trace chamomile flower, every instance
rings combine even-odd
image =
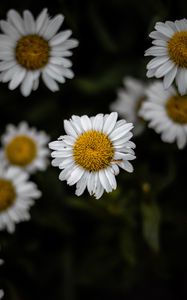
[[[6,229],[10,233],[14,232],[15,228],[15,224],[20,222],[25,221],[30,219],[29,208],[34,204],[34,200],[40,197],[41,193],[33,182],[28,181],[28,176],[29,178],[29,174],[16,167],[6,167],[4,162],[0,163],[0,230]]]
[[[64,127],[66,135],[62,136],[56,141],[50,143],[49,146],[53,151],[51,155],[54,159],[51,164],[58,167],[62,170],[59,176],[59,180],[67,180],[68,185],[72,185],[76,184],[76,195],[80,196],[84,191],[87,188],[90,195],[94,195],[98,199],[101,197],[104,191],[110,192],[117,187],[115,176],[118,175],[120,167],[128,172],[133,172],[133,168],[129,160],[135,159],[133,148],[135,148],[135,144],[130,140],[133,135],[130,131],[133,127],[132,123],[128,123],[124,120],[117,121],[118,115],[115,111],[108,115],[98,114],[94,117],[89,117],[85,115],[80,117],[73,115],[71,119],[64,121]]]
[[[147,76],[159,78],[164,77],[163,81],[165,89],[169,88],[174,80],[175,79],[180,94],[183,95],[187,93],[187,19],[182,19],[174,22],[168,21],[164,22],[157,22],[155,26],[156,31],[151,32],[150,36],[153,40],[152,42],[154,46],[148,49],[145,53],[145,55],[155,57],[148,63],[147,68],[148,69]]]
[[[1,82],[9,82],[9,89],[13,90],[21,84],[21,92],[24,96],[28,96],[32,90],[37,90],[39,83],[39,78],[41,74],[44,84],[53,92],[60,90],[57,82],[64,83],[66,78],[73,78],[73,72],[69,69],[72,65],[71,61],[67,58],[73,54],[70,50],[78,45],[78,41],[74,39],[69,38],[72,34],[71,30],[61,31],[57,33],[65,18],[60,14],[51,19],[48,14],[47,10],[45,7],[35,21],[32,13],[28,10],[23,11],[23,17],[20,16],[18,12],[12,9],[8,11],[7,17],[7,21],[1,20],[0,25],[3,34],[0,35],[0,60]]]
[[[24,169],[31,174],[37,170],[41,170],[41,171],[45,170],[48,164],[48,160],[49,150],[47,146],[49,139],[46,133],[42,131],[38,131],[34,128],[30,128],[26,122],[21,122],[17,127],[10,124],[7,126],[5,134],[2,137],[3,150],[2,151],[1,156],[7,163],[7,164],[19,167]]]
[[[131,77],[125,77],[123,81],[124,85],[124,88],[120,88],[118,91],[118,95],[117,99],[113,104],[112,102],[111,107],[110,107],[112,111],[116,111],[129,122],[132,122],[134,125],[133,132],[135,136],[141,134],[145,127],[145,125],[142,119],[138,116],[138,112],[141,106],[141,105],[145,98],[145,84],[139,80],[135,79]]]
[[[168,90],[164,90],[162,82],[158,81],[150,85],[146,92],[147,96],[147,100],[143,103],[139,113],[140,116],[149,122],[149,127],[154,129],[157,133],[161,134],[161,138],[164,142],[171,143],[176,141],[179,149],[183,149],[186,144],[187,140],[187,95],[183,96],[179,95],[172,85]]]

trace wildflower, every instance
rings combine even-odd
[[[39,131],[39,132],[34,128],[30,128],[26,122],[21,122],[17,127],[13,125],[9,124],[6,129],[5,133],[2,137],[3,150],[2,151],[2,157],[9,165],[13,165],[24,169],[30,173],[32,173],[38,170],[45,170],[47,166],[48,162],[47,158],[49,153],[49,148],[48,150],[47,145],[49,138],[45,132]]]
[[[53,92],[60,90],[57,82],[64,83],[66,78],[73,78],[73,73],[70,69],[71,65],[71,61],[67,58],[73,54],[68,50],[75,47],[78,45],[78,41],[74,39],[69,39],[72,33],[71,30],[67,30],[57,33],[64,19],[63,15],[60,14],[51,19],[48,15],[47,9],[45,7],[35,21],[31,12],[26,9],[23,13],[23,18],[14,10],[9,10],[7,16],[7,21],[1,20],[0,25],[3,32],[0,36],[0,60],[1,82],[9,82],[9,89],[13,90],[21,84],[21,92],[24,96],[28,96],[32,90],[36,90],[38,88],[40,75],[41,75],[44,83]]]
[[[153,40],[153,46],[146,51],[144,55],[151,56],[156,56],[148,63],[147,68],[148,69],[147,76],[150,77],[154,77],[159,78],[164,77],[163,81],[165,89],[169,88],[174,80],[175,79],[179,91],[182,96],[187,93],[187,19],[182,19],[174,22],[168,21],[164,23],[158,21],[155,26],[156,31],[151,32],[150,36]]]
[[[15,228],[15,224],[20,222],[25,221],[30,219],[29,209],[34,203],[34,199],[40,198],[41,193],[33,182],[28,181],[29,174],[25,172],[18,168],[14,167],[6,167],[4,163],[0,162],[0,230],[6,229],[10,233],[14,232]]]
[[[164,142],[171,143],[176,141],[179,149],[183,149],[186,144],[187,140],[187,96],[182,96],[178,94],[174,87],[171,86],[168,90],[164,90],[162,82],[158,81],[150,85],[146,92],[147,97],[147,101],[144,102],[140,110],[139,115],[146,120],[149,121],[149,127],[153,128],[156,132],[161,134],[161,138]]]
[[[128,123],[124,120],[117,121],[118,114],[114,112],[108,115],[98,114],[94,117],[89,118],[88,116],[74,116],[69,120],[64,120],[64,126],[66,135],[60,137],[58,141],[51,142],[49,146],[53,151],[51,155],[54,159],[52,162],[52,166],[57,166],[62,170],[59,176],[59,180],[67,180],[68,185],[72,185],[76,184],[76,195],[80,196],[87,187],[89,194],[95,196],[97,200],[101,197],[104,191],[110,192],[117,187],[115,176],[118,175],[120,167],[128,172],[133,172],[133,168],[129,160],[135,159],[133,148],[135,148],[135,144],[130,140],[133,135],[130,131],[133,127],[132,123]]]

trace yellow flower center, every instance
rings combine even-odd
[[[1,212],[5,210],[10,207],[14,203],[16,196],[15,188],[9,180],[7,180],[0,178],[0,212]]]
[[[25,166],[32,162],[35,157],[36,157],[37,151],[36,145],[34,141],[29,137],[28,136],[20,135],[11,140],[9,144],[8,143],[5,150],[7,158],[11,164],[21,166]]]
[[[50,51],[49,45],[47,41],[41,37],[33,34],[34,35],[30,35],[24,36],[18,40],[15,51],[16,58],[19,64],[23,66],[25,68],[29,70],[35,70],[39,69],[43,67],[47,64],[49,57],[49,49]]]
[[[166,105],[166,109],[169,117],[174,121],[181,124],[186,124],[187,122],[187,96],[172,96],[172,97],[168,99],[168,101]]]
[[[86,170],[95,172],[105,168],[109,165],[114,155],[114,150],[112,142],[109,140],[108,136],[101,132],[91,130],[84,133],[78,137],[75,143],[73,150],[74,158],[76,163],[81,166]]]
[[[172,61],[178,66],[182,68],[187,68],[187,31],[183,31],[179,32],[176,32],[168,42],[168,49],[169,55]]]

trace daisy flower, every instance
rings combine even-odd
[[[143,103],[139,113],[140,116],[149,122],[149,127],[154,129],[156,132],[161,134],[161,138],[164,142],[171,143],[176,141],[179,149],[183,149],[186,144],[187,140],[187,96],[182,96],[178,94],[174,87],[171,86],[168,90],[164,90],[162,82],[155,82],[147,89],[146,93],[147,97],[147,101]]]
[[[41,193],[33,182],[28,181],[28,176],[29,178],[29,174],[16,167],[6,167],[5,164],[0,162],[0,230],[6,229],[10,233],[14,232],[15,228],[15,224],[20,222],[25,221],[30,219],[29,209],[34,203],[34,199],[40,198]]]
[[[73,73],[70,69],[71,65],[71,61],[67,58],[73,54],[70,50],[78,45],[78,41],[74,39],[69,39],[72,33],[70,30],[61,31],[57,33],[64,20],[64,16],[60,14],[50,19],[46,8],[44,8],[35,21],[31,11],[25,10],[22,18],[18,12],[12,9],[8,11],[7,17],[7,21],[1,20],[0,25],[3,34],[0,35],[0,60],[1,82],[9,82],[9,89],[13,90],[21,84],[21,92],[24,96],[28,96],[32,90],[37,90],[39,83],[39,77],[41,76],[46,86],[53,92],[59,90],[57,82],[64,83],[66,78],[73,78]]]
[[[115,111],[108,115],[98,114],[94,117],[89,118],[89,117],[85,115],[80,117],[73,115],[71,119],[64,121],[64,127],[66,135],[62,136],[56,141],[50,143],[49,146],[53,151],[51,155],[54,159],[52,162],[52,166],[57,166],[62,170],[59,176],[59,180],[67,180],[68,185],[72,185],[76,184],[76,195],[80,196],[87,187],[89,194],[95,196],[97,200],[101,197],[104,191],[110,192],[117,187],[115,176],[119,173],[119,167],[120,167],[128,172],[133,172],[133,168],[129,160],[135,159],[133,148],[135,148],[135,144],[130,140],[133,135],[130,131],[133,127],[132,123],[128,123],[124,120],[117,121],[118,115]]]
[[[112,103],[110,107],[112,111],[116,111],[129,122],[131,122],[135,125],[133,129],[134,135],[138,135],[141,134],[144,129],[145,125],[143,121],[139,116],[138,118],[138,112],[141,106],[141,105],[145,98],[145,87],[144,83],[131,77],[125,77],[123,81],[125,87],[118,90],[118,95],[117,100],[113,103]]]
[[[151,32],[150,36],[153,40],[152,42],[154,46],[148,49],[145,53],[146,56],[154,56],[154,58],[148,63],[147,68],[148,69],[147,76],[159,78],[164,77],[163,81],[165,90],[170,87],[174,79],[175,79],[180,94],[183,95],[187,93],[187,19],[182,19],[174,22],[168,21],[164,22],[157,22],[155,26],[156,31]]]
[[[3,146],[3,149],[1,153],[1,157],[7,162],[7,164],[16,166],[24,169],[31,174],[37,170],[45,170],[48,164],[48,160],[47,158],[49,154],[49,148],[48,150],[47,145],[49,138],[44,131],[38,131],[34,128],[30,128],[26,122],[21,122],[17,127],[11,124],[7,126],[5,134],[1,138]]]

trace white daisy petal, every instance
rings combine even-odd
[[[25,29],[24,31],[23,21],[21,17],[15,10],[11,9],[12,10],[9,10],[8,14],[8,18],[10,22],[11,22],[13,26],[15,26],[19,33],[23,35],[25,35]]]
[[[187,83],[186,78],[187,80],[186,75],[186,69],[183,68],[184,69],[180,68],[182,69],[179,69],[177,74],[176,77],[176,81],[179,91],[181,95],[185,95],[187,91]]]
[[[46,86],[53,92],[58,91],[59,89],[59,87],[55,80],[51,77],[45,72],[42,72],[42,78]]]
[[[36,21],[36,33],[39,33],[43,26],[45,22],[48,17],[47,12],[47,8],[44,8],[37,18]]]
[[[34,83],[33,73],[31,72],[27,72],[25,77],[21,85],[21,90],[22,94],[26,97],[29,96],[33,88],[33,81]]]
[[[114,112],[110,114],[107,118],[104,123],[103,130],[104,133],[109,134],[110,134],[110,132],[114,129],[118,116],[117,112]]]
[[[88,116],[84,115],[85,116],[82,116],[80,120],[81,120],[82,128],[85,130],[83,131],[88,131],[92,129],[92,125],[90,119],[89,120]]]
[[[60,44],[64,42],[66,40],[71,36],[72,32],[71,30],[67,30],[62,32],[61,32],[56,35],[50,40],[50,44],[51,46],[55,46]]]
[[[24,24],[25,28],[25,32],[28,34],[35,34],[36,30],[35,22],[33,16],[30,11],[26,10],[23,13]]]
[[[168,37],[173,37],[171,36],[175,33],[174,32],[171,27],[168,26],[161,22],[157,22],[155,26],[155,29],[164,35]]]
[[[43,33],[44,38],[46,38],[48,40],[52,38],[56,33],[62,24],[64,19],[63,15],[58,15],[52,19],[49,23],[44,34]]]
[[[15,74],[11,81],[10,81],[9,85],[9,89],[12,90],[13,90],[19,86],[19,85],[23,80],[25,76],[26,72],[26,70],[22,68],[21,67],[17,73],[15,73]]]
[[[167,89],[170,87],[174,80],[176,76],[177,72],[177,68],[176,66],[173,68],[165,75],[163,83],[164,84],[164,88]]]
[[[19,39],[20,38],[20,34],[19,33],[13,25],[7,22],[2,20],[1,22],[0,20],[0,26],[3,32],[13,40],[15,41]]]

